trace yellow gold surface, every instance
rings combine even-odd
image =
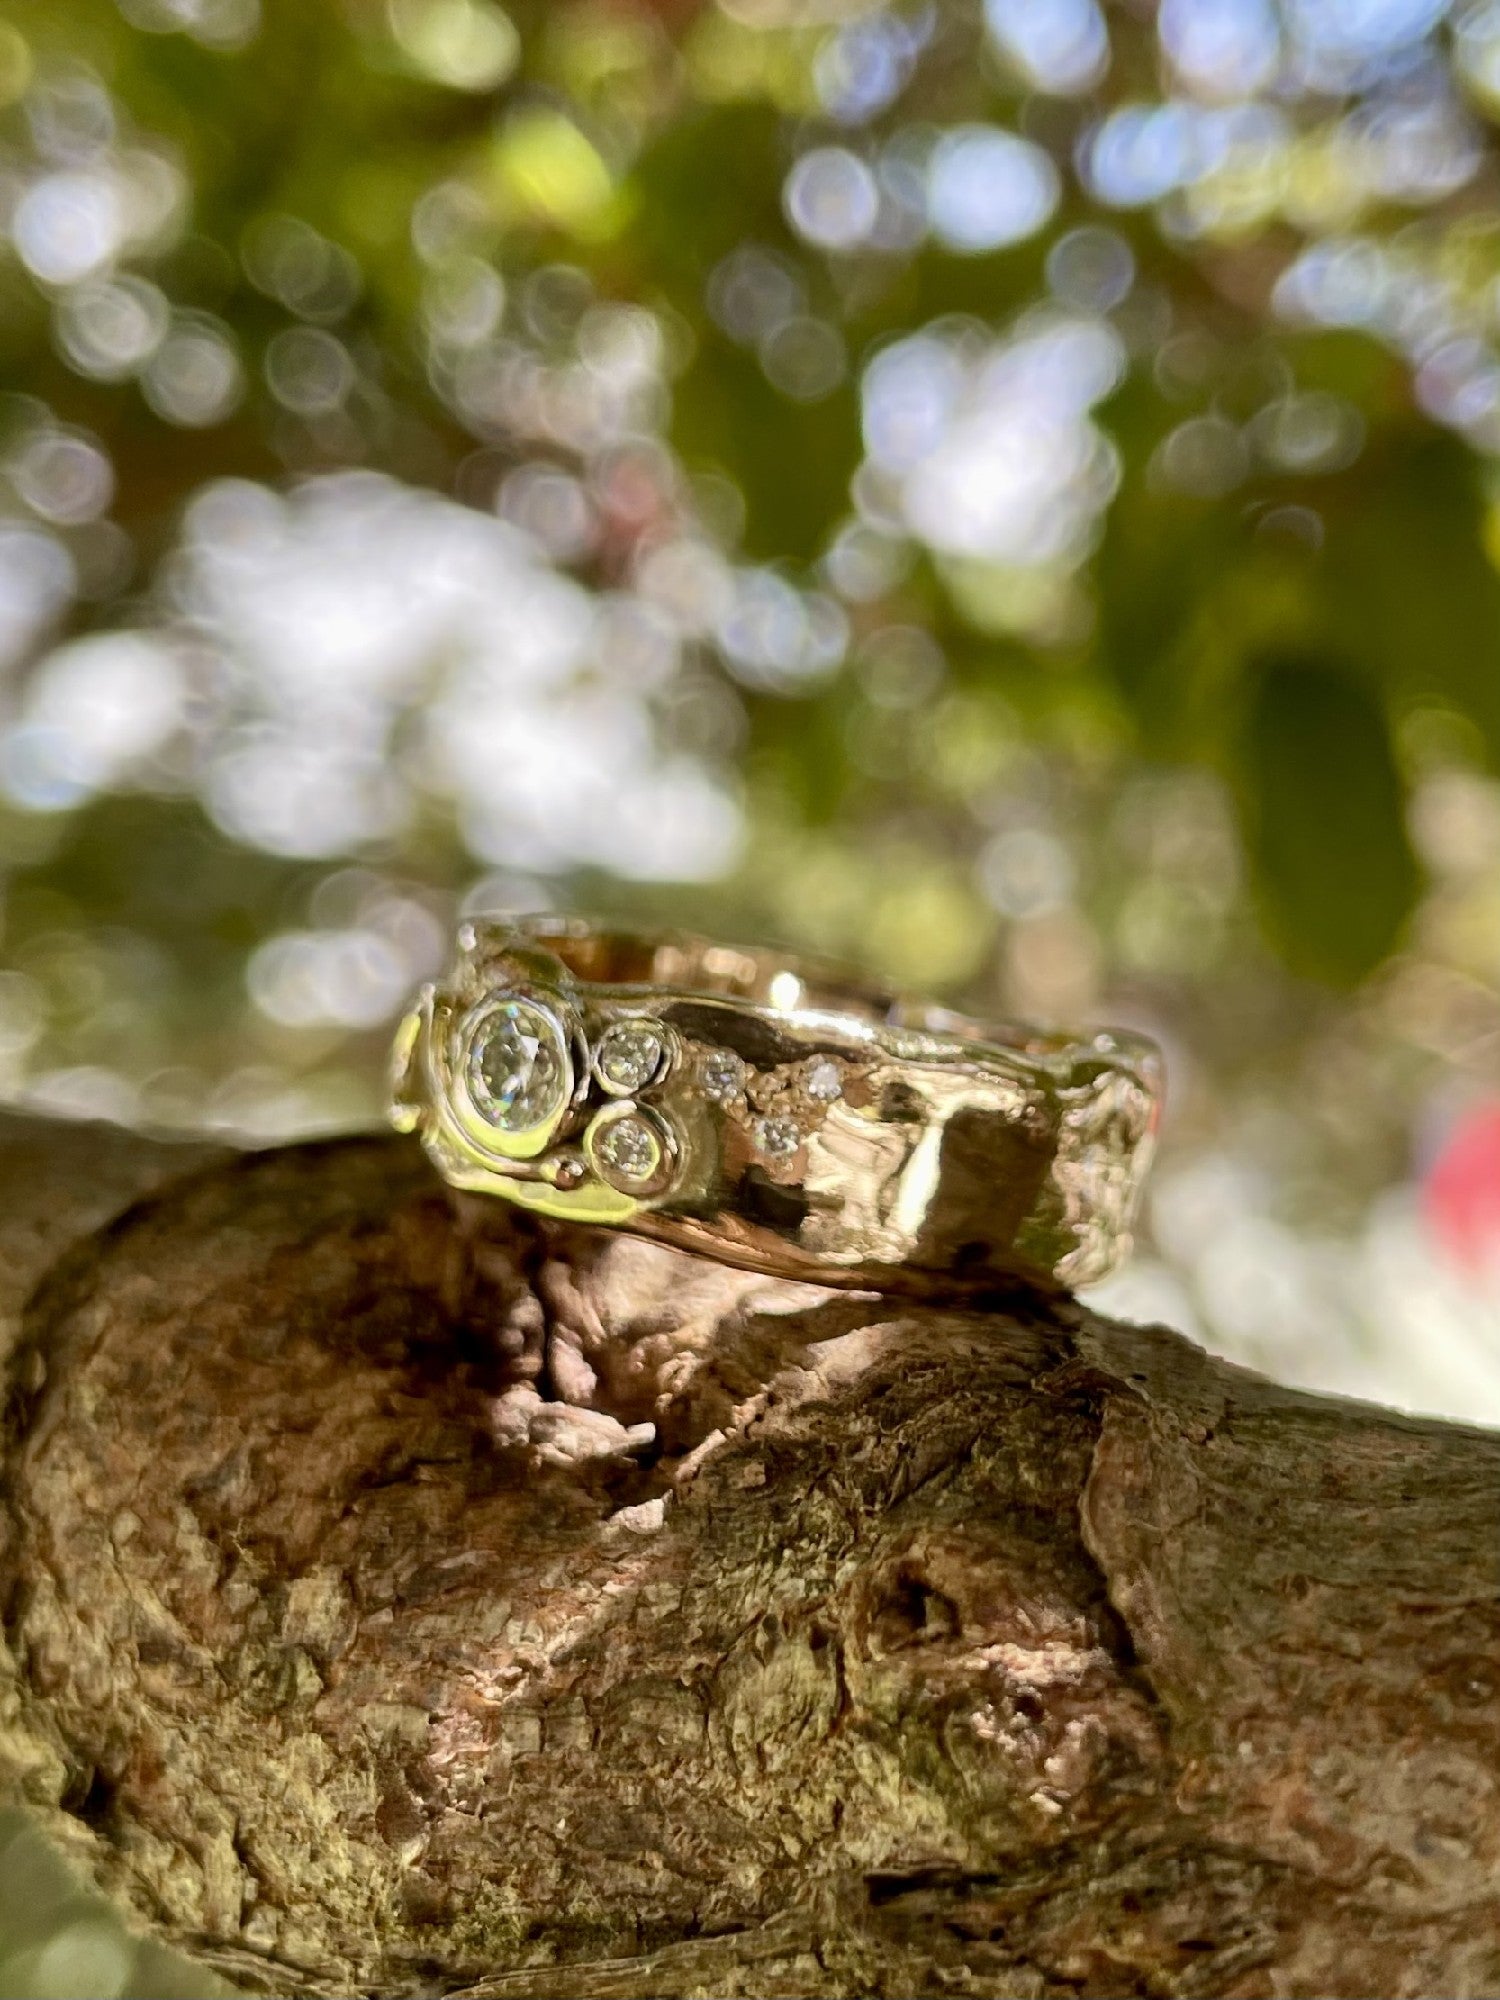
[[[424,990],[396,1036],[391,1118],[421,1138],[448,1181],[572,1221],[617,1227],[778,1275],[824,1283],[928,1291],[968,1287],[1011,1276],[1070,1285],[1098,1279],[1122,1257],[1157,1125],[1161,1090],[1160,1055],[1144,1037],[1109,1031],[1078,1039],[972,1021],[798,959],[681,936],[636,936],[565,918],[480,919],[465,926],[449,979]]]

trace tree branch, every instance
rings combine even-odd
[[[258,1991],[545,1996],[1500,1994],[1500,1436],[1288,1392],[1203,1355],[1177,1336],[1028,1297],[941,1311],[775,1284],[629,1241],[517,1226],[501,1205],[453,1198],[406,1141],[350,1141],[234,1157],[85,1129],[8,1123],[0,1132],[0,1349],[10,1356],[1,1555],[0,1772],[142,1922]]]

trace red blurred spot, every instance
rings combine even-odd
[[[1477,1106],[1458,1119],[1426,1176],[1422,1200],[1428,1220],[1445,1247],[1466,1266],[1493,1268],[1500,1256],[1500,1102]]]

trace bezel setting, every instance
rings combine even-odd
[[[630,1016],[610,1022],[601,1031],[593,1049],[591,1067],[599,1088],[612,1098],[636,1097],[661,1081],[672,1063],[673,1045],[671,1031],[663,1022],[647,1016]]]
[[[641,1200],[662,1194],[674,1180],[681,1149],[671,1125],[659,1113],[630,1099],[608,1105],[595,1116],[583,1135],[583,1152],[591,1169],[602,1183],[618,1192]]]
[[[455,1097],[466,1128],[488,1148],[505,1158],[533,1158],[546,1149],[567,1114],[574,1094],[575,1074],[571,1033],[559,1010],[532,994],[503,990],[476,1004],[458,1022],[452,1071],[456,1087]],[[508,1098],[485,1071],[485,1056],[495,1040],[508,1029],[519,1038],[524,1056],[542,1074],[529,1079],[517,1078],[517,1087]]]

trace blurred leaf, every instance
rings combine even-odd
[[[1324,561],[1328,610],[1343,643],[1356,650],[1403,702],[1438,698],[1478,724],[1494,764],[1500,765],[1500,578],[1484,550],[1482,497],[1474,459],[1456,439],[1437,433],[1405,430],[1368,456],[1345,481],[1346,506],[1330,508]]]
[[[1419,893],[1419,874],[1404,825],[1402,792],[1382,709],[1361,676],[1334,659],[1288,655],[1258,661],[1239,745],[1238,768],[1254,888],[1264,921],[1293,969],[1333,983],[1351,984],[1370,971],[1393,947]]]
[[[520,221],[539,220],[583,241],[601,241],[613,234],[624,219],[606,163],[576,123],[554,111],[534,106],[517,111],[502,129],[497,142],[494,165],[497,192]]]

